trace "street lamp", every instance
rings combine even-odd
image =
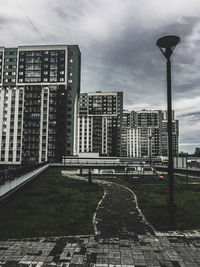
[[[165,36],[157,40],[156,44],[160,50],[167,60],[167,106],[168,122],[167,126],[168,134],[168,172],[169,194],[169,201],[168,205],[169,211],[169,218],[171,226],[173,227],[174,225],[175,205],[174,202],[174,180],[173,159],[173,150],[172,129],[172,107],[171,86],[171,63],[170,58],[173,52],[176,47],[180,42],[180,38],[178,36],[170,35],[169,36]]]
[[[148,135],[149,143],[149,151],[150,153],[149,152],[150,160],[150,167],[152,167],[152,137],[154,137],[154,134],[150,133],[149,137]]]

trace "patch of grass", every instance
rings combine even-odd
[[[47,170],[17,192],[5,203],[0,204],[0,239],[48,236],[75,235],[80,234],[92,234],[93,232],[92,218],[98,203],[103,195],[103,189],[95,184],[89,184],[83,181],[78,181],[62,176],[59,169],[52,168]]]
[[[126,186],[132,190],[136,194],[138,201],[139,206],[148,221],[158,230],[169,230],[169,218],[167,206],[168,200],[168,184],[157,183],[155,184],[134,184],[127,181],[122,177],[117,177],[114,179],[104,178],[108,181],[115,182],[122,185]],[[200,229],[200,184],[175,184],[174,189],[174,200],[176,204],[175,223],[175,230],[185,230]]]

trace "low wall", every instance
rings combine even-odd
[[[16,178],[15,179],[10,181],[6,181],[5,184],[0,186],[0,201],[1,201],[17,190],[30,181],[41,173],[49,167],[49,164],[46,165],[41,167],[37,169],[25,174],[20,177]]]
[[[187,173],[189,174],[200,175],[200,169],[194,168],[195,169],[190,168],[186,169],[180,169],[174,168],[174,173],[186,174]],[[167,167],[157,166],[155,167],[157,171],[159,171],[168,172],[168,168]]]

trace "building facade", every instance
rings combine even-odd
[[[162,152],[161,150],[162,156],[168,156],[168,140],[167,123],[167,111],[163,111],[162,124],[162,136],[161,138],[162,142],[161,146]],[[178,149],[179,141],[178,143],[179,137],[179,121],[175,119],[175,113],[173,110],[172,115],[172,136],[173,154],[175,156],[177,156],[179,152]]]
[[[123,92],[103,92],[99,91],[94,93],[85,93],[81,94],[79,104],[78,127],[78,141],[77,145],[78,149],[78,154],[82,152],[96,152],[101,155],[110,156],[120,156],[120,141],[122,120],[123,108]]]
[[[121,156],[130,157],[140,157],[149,156],[147,157],[156,156],[167,156],[168,152],[168,143],[167,122],[166,111],[156,110],[143,110],[139,111],[123,111],[123,118],[121,136]],[[176,155],[178,154],[178,137],[179,133],[178,126],[178,121],[174,119],[174,112],[173,114],[173,154]]]
[[[77,153],[77,142],[76,138],[77,124],[76,120],[78,108],[78,101],[80,93],[80,65],[81,57],[78,45],[50,45],[48,46],[20,46],[16,48],[0,47],[0,148],[0,164],[20,164],[24,162],[34,162],[61,161],[63,155],[72,155]]]

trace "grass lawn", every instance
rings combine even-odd
[[[48,236],[75,235],[82,234],[93,234],[92,218],[98,203],[103,195],[103,189],[94,183],[90,185],[86,182],[70,179],[61,175],[61,169],[50,168],[36,178],[17,192],[6,202],[0,204],[0,239]]]
[[[169,225],[167,205],[168,201],[168,184],[157,183],[153,184],[134,184],[127,181],[121,177],[117,177],[114,179],[109,179],[107,176],[106,181],[110,180],[111,182],[115,182],[126,186],[133,190],[137,197],[139,206],[148,221],[158,230],[169,230]],[[200,184],[175,184],[174,188],[174,192],[175,202],[177,206],[175,218],[176,230],[183,230],[200,229]]]

